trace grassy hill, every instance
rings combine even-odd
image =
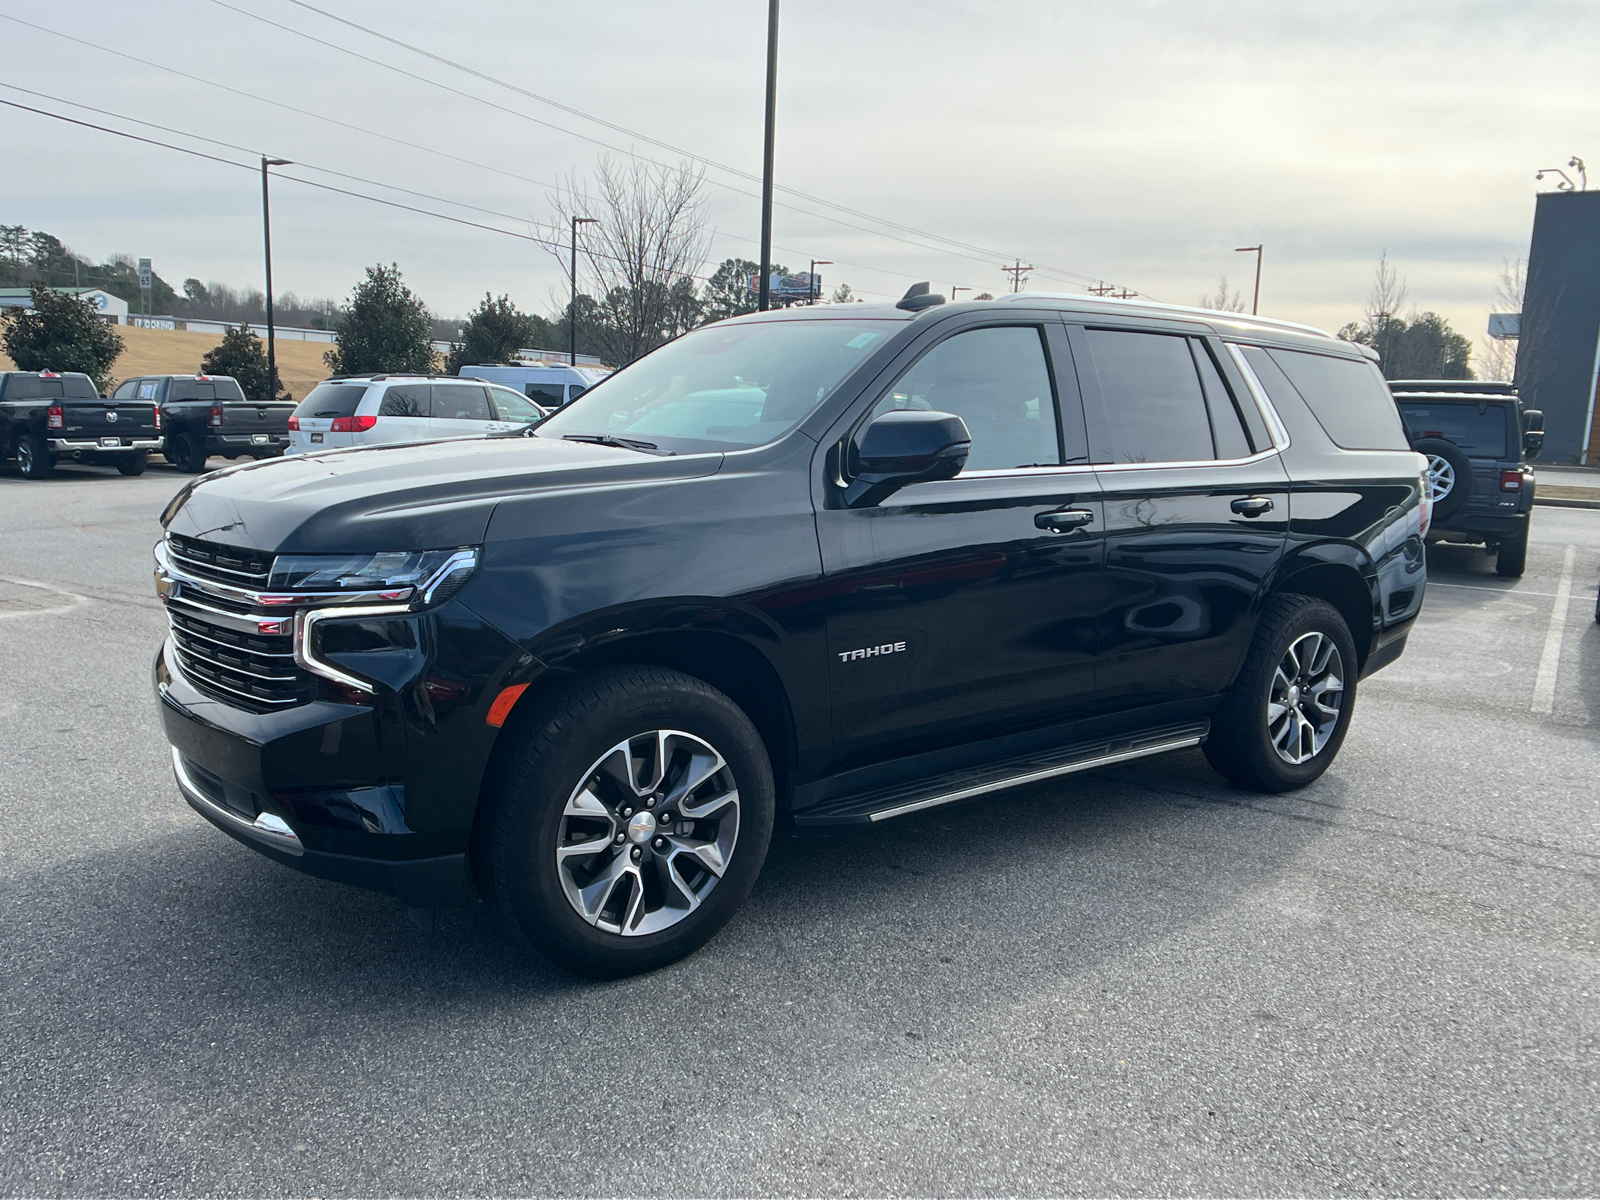
[[[197,373],[203,355],[221,342],[221,335],[119,326],[115,329],[124,341],[125,349],[114,365],[113,374],[118,381],[137,375]],[[283,386],[297,399],[303,398],[315,384],[330,375],[321,355],[332,347],[327,343],[280,340],[276,344],[276,359]],[[0,352],[0,370],[15,370],[15,364]]]

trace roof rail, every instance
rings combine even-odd
[[[1092,307],[1137,307],[1202,316],[1209,320],[1220,320],[1246,325],[1260,325],[1293,330],[1333,340],[1338,340],[1333,334],[1314,326],[1280,319],[1201,307],[1169,304],[1140,297],[1127,298],[1059,292],[1035,292],[1004,293],[995,299],[1000,302],[1024,302],[1030,299],[1066,300]]]

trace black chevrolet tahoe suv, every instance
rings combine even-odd
[[[226,376],[188,375],[163,375],[131,378],[120,383],[112,399],[147,400],[159,405],[165,439],[163,454],[181,472],[203,474],[209,456],[265,458],[282,454],[288,444],[288,422],[296,407],[292,401],[248,401],[236,379]]]
[[[522,438],[349,449],[225,469],[185,487],[165,509],[155,577],[171,625],[153,679],[181,793],[216,826],[284,865],[391,893],[419,911],[482,895],[514,939],[577,971],[613,976],[670,962],[705,942],[747,897],[775,829],[814,834],[876,823],[1023,784],[1196,745],[1243,788],[1283,791],[1317,779],[1345,738],[1360,680],[1399,657],[1423,599],[1428,496],[1391,397],[1366,351],[1305,327],[1157,304],[1035,294],[943,306],[923,288],[896,305],[816,307],[742,317],[693,331],[618,372]]]
[[[1397,380],[1390,384],[1413,448],[1427,457],[1434,512],[1428,540],[1483,545],[1495,557],[1498,575],[1517,578],[1524,574],[1535,489],[1534,471],[1528,464],[1543,448],[1543,413],[1521,407],[1516,389],[1509,383],[1448,380]]]
[[[148,453],[163,446],[159,412],[152,403],[119,398],[103,399],[90,376],[79,372],[0,372],[0,460],[15,457],[22,477],[35,480],[48,478],[57,462],[64,459],[92,465],[115,465],[123,475],[139,475],[146,469]]]

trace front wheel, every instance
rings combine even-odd
[[[493,823],[480,872],[511,937],[572,972],[614,978],[653,969],[686,956],[712,938],[745,900],[764,862],[774,820],[774,784],[766,749],[750,720],[727,696],[698,679],[658,667],[617,667],[580,679],[502,734],[520,739],[493,791]]]
[[[1213,768],[1240,786],[1269,793],[1290,790],[1310,784],[1330,766],[1346,735],[1355,699],[1357,662],[1353,641],[1343,617],[1331,605],[1311,597],[1288,594],[1274,598],[1266,609],[1239,677],[1212,718],[1212,732],[1203,749]]]

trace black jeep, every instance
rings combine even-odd
[[[1028,294],[945,306],[923,286],[898,304],[815,307],[748,316],[693,331],[609,377],[521,438],[353,448],[229,468],[189,484],[166,509],[155,574],[171,625],[153,679],[180,790],[218,828],[287,866],[389,892],[417,910],[457,902],[473,883],[516,939],[577,970],[617,975],[666,963],[708,940],[750,892],[775,827],[810,834],[868,825],[1028,783],[1196,745],[1239,786],[1275,792],[1311,783],[1332,763],[1350,722],[1359,681],[1399,657],[1424,596],[1425,460],[1411,450],[1371,353],[1304,326],[1154,304]]]
[[[1515,388],[1508,383],[1448,380],[1399,380],[1390,383],[1412,446],[1428,458],[1433,507],[1430,541],[1485,545],[1501,576],[1519,577],[1524,573],[1535,482],[1528,460],[1537,458],[1544,441],[1542,412],[1522,409]]]

